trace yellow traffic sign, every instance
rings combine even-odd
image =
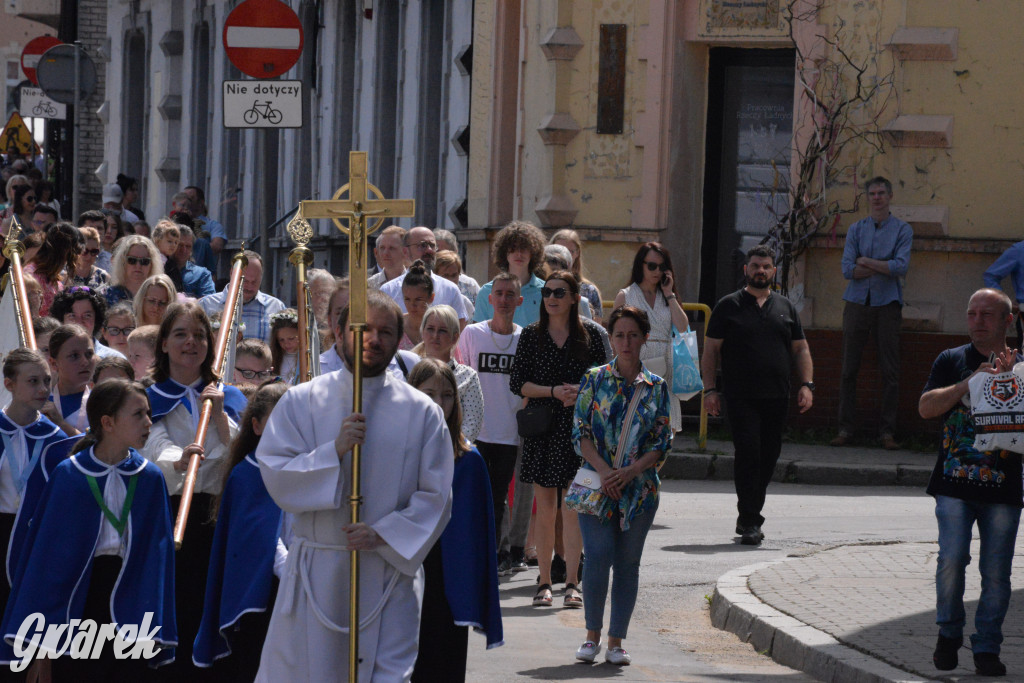
[[[18,112],[13,112],[0,136],[0,152],[7,154],[34,155],[42,154],[40,148],[35,142],[29,130],[24,121]]]

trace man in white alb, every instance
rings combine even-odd
[[[421,563],[449,520],[454,454],[442,411],[426,396],[385,372],[402,335],[402,318],[396,304],[385,295],[370,290],[364,344],[363,414],[351,414],[353,335],[347,329],[348,309],[340,316],[334,333],[342,341],[346,367],[290,389],[273,410],[256,454],[267,489],[281,508],[294,515],[293,537],[262,654],[257,681],[339,681],[348,678],[349,549],[360,549],[360,653],[359,681],[408,681],[416,658],[423,579]],[[350,524],[349,504],[351,447],[362,443],[362,523]]]

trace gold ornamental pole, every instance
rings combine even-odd
[[[309,300],[307,278],[307,268],[313,264],[313,252],[306,246],[312,237],[312,228],[302,215],[300,210],[288,224],[286,229],[297,246],[289,253],[289,261],[296,267],[297,287],[296,307],[297,311],[299,336],[298,362],[299,370],[299,383],[312,380],[311,333],[316,333],[315,325],[311,331],[309,323]]]
[[[4,256],[10,260],[8,287],[14,297],[14,303],[16,315],[16,322],[22,346],[34,350],[38,349],[31,320],[31,312],[28,302],[27,291],[24,284],[24,272],[22,266],[21,258],[25,251],[24,245],[19,239],[22,228],[16,216],[12,216],[11,226],[6,237],[3,252]]]
[[[352,413],[362,413],[363,399],[363,334],[367,327],[367,236],[377,230],[387,218],[415,216],[415,200],[385,200],[380,190],[367,181],[367,156],[365,152],[351,151],[349,164],[350,181],[337,191],[331,200],[309,200],[300,202],[299,218],[330,218],[341,231],[349,237],[349,275],[350,281],[349,328],[353,333],[353,390]],[[359,603],[359,552],[353,549],[350,553],[349,666],[349,682],[358,681]],[[351,523],[359,523],[362,499],[360,482],[362,446],[356,444],[352,450],[350,475],[351,493],[349,499]],[[367,217],[372,220],[372,225],[367,229]],[[367,197],[369,190],[377,199]],[[341,199],[347,193],[347,199]]]

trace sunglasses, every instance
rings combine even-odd
[[[148,266],[152,263],[152,259],[148,257],[139,257],[127,256],[126,259],[127,264],[135,266],[135,265]]]
[[[274,375],[273,370],[259,371],[249,370],[238,368],[235,369],[246,379],[254,379],[259,378],[260,380],[264,380],[268,379]]]
[[[104,328],[105,333],[109,336],[114,337],[122,335],[127,336],[137,328],[133,326],[120,328],[108,326]]]
[[[542,287],[541,292],[542,298],[548,298],[553,296],[557,299],[562,299],[569,293],[567,289],[563,287],[553,289],[546,287]]]
[[[669,269],[667,264],[663,262],[662,263],[658,263],[647,261],[644,262],[647,270],[652,272],[660,269],[663,273]]]
[[[38,199],[34,196],[26,196],[22,199],[27,202],[36,203]]]
[[[92,256],[97,256],[99,255],[101,250],[98,248],[93,248],[89,249],[85,249],[82,253]]]

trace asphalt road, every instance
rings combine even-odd
[[[671,681],[809,681],[807,675],[778,665],[729,634],[710,626],[707,600],[719,575],[738,567],[839,545],[934,540],[936,534],[932,500],[921,491],[904,487],[834,487],[772,483],[766,507],[765,542],[758,549],[740,545],[735,534],[735,497],[731,482],[677,480],[666,482],[655,524],[648,537],[640,575],[640,593],[625,646],[633,658],[632,666],[619,668],[603,663],[603,652],[594,666],[575,662],[573,654],[585,636],[583,611],[533,607],[530,603],[535,590],[536,570],[502,578],[501,593],[506,645],[487,651],[480,635],[469,636],[468,681],[564,680]],[[561,586],[555,586],[556,606],[561,604]]]

